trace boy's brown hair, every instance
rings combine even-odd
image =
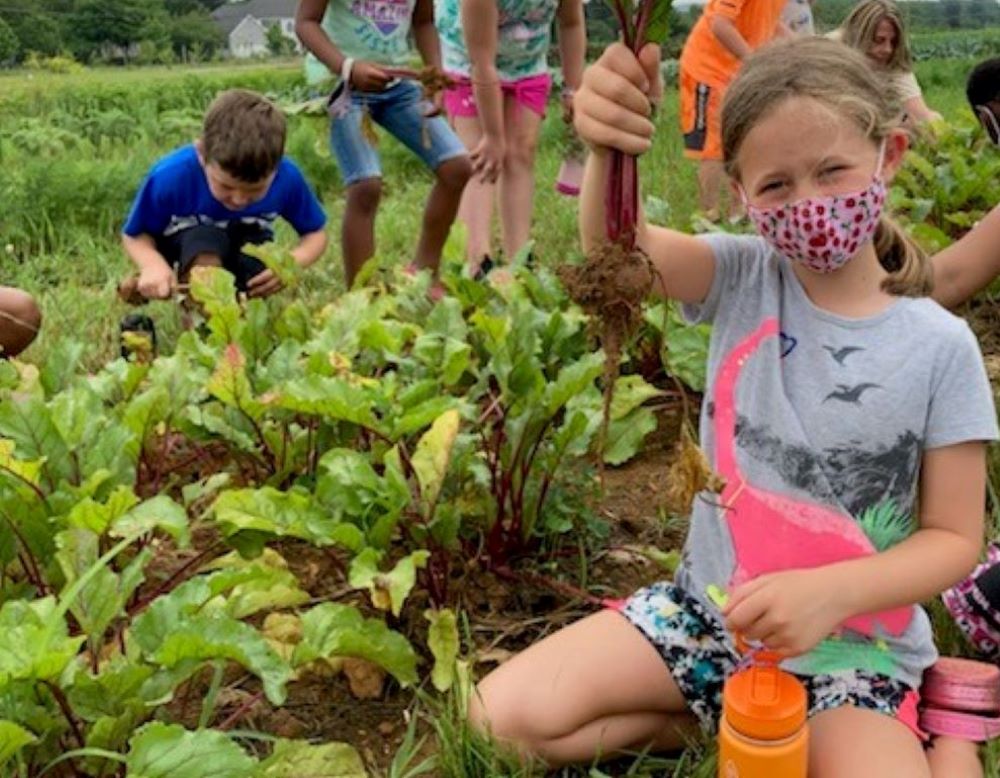
[[[272,102],[260,94],[248,90],[234,89],[220,93],[211,104],[204,118],[201,140],[201,153],[206,163],[215,163],[226,172],[245,183],[256,183],[266,178],[276,170],[284,152],[286,136],[286,119],[281,110]]]

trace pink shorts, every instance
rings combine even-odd
[[[544,116],[552,82],[551,76],[547,74],[541,74],[514,81],[501,81],[501,89],[504,96],[512,96],[516,104],[532,111],[540,116]],[[455,86],[445,91],[444,103],[448,116],[455,117],[471,118],[478,116],[471,79],[451,72],[449,76],[455,82]]]

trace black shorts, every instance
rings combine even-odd
[[[242,247],[248,243],[263,243],[269,236],[249,234],[239,223],[226,228],[211,225],[199,224],[168,236],[161,236],[156,241],[157,249],[175,270],[180,278],[185,277],[198,255],[212,254],[220,256],[223,268],[234,276],[237,291],[246,292],[249,280],[265,270],[266,266],[259,260],[242,252]]]

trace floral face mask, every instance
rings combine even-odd
[[[741,187],[741,193],[749,217],[762,237],[778,252],[790,260],[801,264],[815,272],[828,273],[843,267],[855,254],[860,246],[873,237],[879,222],[886,196],[886,186],[881,176],[884,151],[884,143],[880,151],[876,171],[869,186],[862,190],[850,193],[807,198],[785,205],[767,208],[750,205]]]

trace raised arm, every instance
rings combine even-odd
[[[946,307],[954,307],[966,301],[984,288],[1000,274],[1000,205],[998,205],[972,230],[958,241],[932,258],[934,274],[933,298]]]
[[[654,127],[651,117],[651,96],[655,98],[660,93],[659,48],[650,44],[641,52],[641,63],[623,44],[613,44],[584,74],[581,88],[575,99],[575,125],[580,136],[592,148],[586,167],[579,211],[579,226],[583,249],[588,252],[605,240],[605,191],[609,168],[610,148],[616,148],[629,154],[640,155],[650,149]],[[655,287],[658,294],[684,302],[699,303],[707,297],[714,277],[715,265],[713,252],[705,241],[673,230],[648,225],[640,209],[638,243],[648,254],[660,276]]]

